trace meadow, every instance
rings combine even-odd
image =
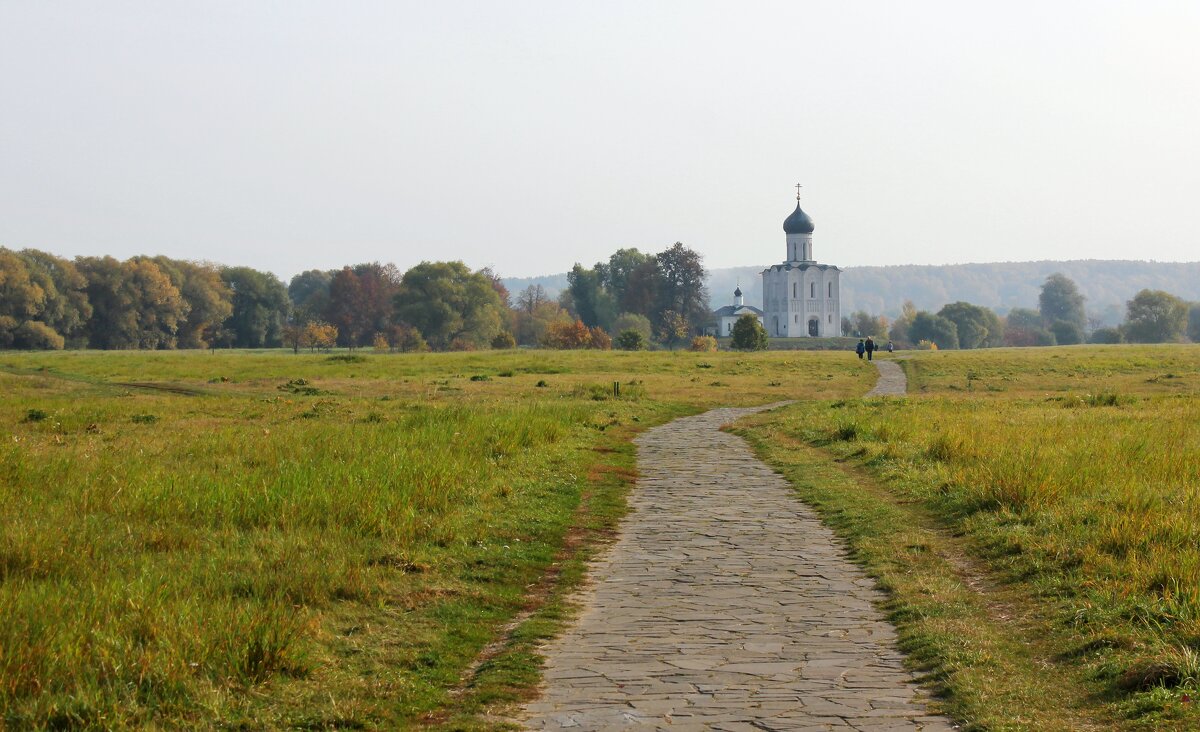
[[[615,525],[636,472],[630,439],[641,429],[712,406],[796,399],[845,399],[867,391],[875,371],[845,354],[723,353],[498,352],[482,354],[323,354],[237,351],[0,353],[0,725],[15,729],[302,728],[489,727],[488,713],[526,695],[537,677],[536,642],[552,633],[570,612],[563,598],[581,579],[583,563]]]
[[[806,403],[758,419],[744,432],[849,542],[856,555],[892,594],[887,610],[900,627],[903,645],[940,693],[946,709],[980,729],[1197,729],[1200,721],[1194,702],[1200,678],[1200,346],[1086,347],[914,353],[900,356],[910,385],[910,397]]]
[[[940,706],[973,729],[1194,729],[1200,724],[1193,700],[1200,685],[1200,346],[1109,346],[896,354],[911,382],[907,398],[863,399],[876,370],[845,352],[657,353],[519,351],[448,354],[237,352],[0,353],[0,728],[495,729],[538,682],[537,645],[570,618],[569,594],[617,524],[636,473],[631,438],[649,426],[714,406],[800,400],[735,427],[817,508],[889,594],[885,608]]]

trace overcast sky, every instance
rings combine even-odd
[[[782,222],[795,205],[794,183],[803,182],[803,206],[816,222],[815,257],[840,266],[1093,258],[1200,260],[1200,1],[1038,2],[618,2],[454,2],[168,2],[0,0],[0,247],[44,249],[59,254],[156,254],[253,266],[288,278],[301,270],[377,260],[408,267],[424,259],[458,259],[511,276],[547,274],[603,259],[620,246],[658,251],[678,240],[702,253],[709,267],[768,264],[785,258]]]

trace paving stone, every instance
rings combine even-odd
[[[638,438],[638,483],[618,539],[590,571],[591,583],[578,599],[583,607],[575,625],[544,649],[546,664],[542,697],[524,708],[526,728],[588,730],[633,726],[650,729],[942,731],[956,729],[949,720],[929,713],[895,646],[895,632],[873,605],[882,597],[871,580],[849,561],[845,550],[807,507],[797,501],[784,480],[755,458],[741,438],[720,431],[720,427],[759,409],[718,409],[652,429]],[[881,375],[875,394],[904,394],[903,372],[892,361],[875,361]]]

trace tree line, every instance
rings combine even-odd
[[[293,277],[287,285],[272,273],[210,263],[141,256],[120,261],[111,257],[80,257],[70,260],[32,249],[17,251],[0,248],[0,348],[39,349],[86,348],[108,349],[245,348],[370,348],[396,350],[467,350],[533,345],[561,348],[612,348],[643,348],[655,341],[676,346],[703,327],[709,317],[701,256],[679,243],[655,255],[624,248],[590,269],[576,264],[569,275],[570,287],[552,300],[541,286],[532,285],[513,296],[490,267],[474,271],[461,262],[423,262],[402,273],[394,264],[365,263],[334,270],[309,270]]]
[[[935,347],[941,349],[965,349],[1006,346],[1015,347],[1063,345],[1086,343],[1161,343],[1188,340],[1200,343],[1200,303],[1191,303],[1161,290],[1143,289],[1127,302],[1123,322],[1117,327],[1090,328],[1085,309],[1085,299],[1074,281],[1059,272],[1048,276],[1040,290],[1037,308],[1012,308],[1003,318],[991,309],[961,301],[944,305],[937,313],[918,309],[910,301],[906,301],[899,317],[892,320],[860,310],[842,320],[843,335],[885,337],[903,347]]]

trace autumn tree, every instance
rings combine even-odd
[[[683,314],[670,310],[668,310],[661,314],[657,330],[658,340],[669,348],[673,348],[687,341],[691,331],[691,326]]]
[[[537,345],[541,343],[547,328],[551,323],[570,320],[569,316],[558,303],[549,298],[541,285],[531,285],[517,295],[516,307],[513,313],[513,333],[518,344],[525,345]]]
[[[549,325],[543,338],[542,345],[548,348],[568,350],[573,349],[581,349],[590,347],[592,342],[592,331],[580,320],[555,322]]]
[[[232,313],[232,291],[221,277],[219,267],[213,264],[174,260],[160,255],[152,260],[179,291],[187,307],[187,314],[178,329],[178,348],[207,348],[217,336],[217,332]]]
[[[45,296],[40,311],[35,320],[44,324],[64,339],[67,347],[81,347],[87,344],[86,324],[93,311],[87,297],[87,281],[71,261],[44,252],[26,248],[17,254],[27,266],[31,280],[40,287]]]

